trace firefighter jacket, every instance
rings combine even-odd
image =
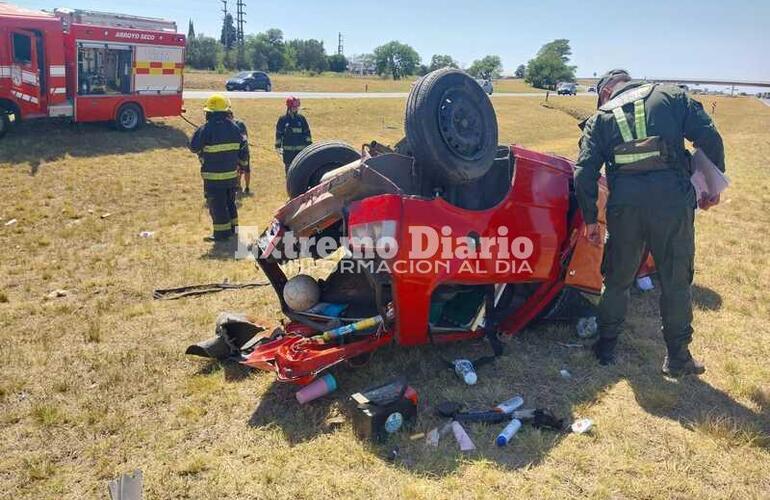
[[[236,187],[238,182],[238,165],[248,165],[249,155],[248,143],[238,126],[224,113],[210,113],[206,123],[195,131],[189,147],[192,152],[198,154],[201,161],[201,173],[204,183],[204,190]]]
[[[586,223],[596,223],[597,217],[598,177],[604,164],[610,193],[607,206],[645,206],[652,204],[674,208],[686,205],[695,206],[695,194],[690,182],[690,156],[685,147],[685,138],[702,150],[723,172],[725,167],[723,142],[711,119],[698,101],[691,99],[684,90],[674,86],[656,85],[634,81],[618,87],[608,102],[584,123],[579,154],[575,169],[575,192]]]
[[[286,113],[279,118],[276,125],[275,149],[282,148],[285,153],[296,152],[300,151],[312,143],[310,128],[305,117],[298,113],[294,114]]]

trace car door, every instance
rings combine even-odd
[[[10,74],[11,78],[11,94],[15,97],[23,115],[38,114],[42,112],[42,87],[44,83],[41,77],[40,66],[42,62],[41,52],[39,51],[37,35],[33,32],[25,30],[12,30],[9,34],[10,38],[11,56]]]

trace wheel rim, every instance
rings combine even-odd
[[[479,104],[470,100],[463,89],[450,89],[444,93],[438,111],[439,128],[442,139],[456,156],[466,160],[474,160],[481,156],[486,139],[485,128],[481,126],[483,122],[483,114]]]
[[[120,120],[121,126],[128,129],[133,128],[137,125],[138,121],[138,114],[135,110],[131,109],[127,109],[122,112],[120,116]]]
[[[0,115],[0,134],[4,133],[5,132],[8,120],[7,115]]]

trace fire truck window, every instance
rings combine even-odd
[[[32,60],[32,50],[31,37],[21,34],[14,33],[12,38],[13,42],[13,56],[14,62],[23,63],[30,63]]]
[[[104,95],[129,94],[132,90],[132,50],[126,50],[106,48],[80,47],[78,53],[78,91],[80,95]]]

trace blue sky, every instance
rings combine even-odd
[[[589,76],[612,67],[625,67],[638,77],[707,78],[770,80],[770,2],[766,0],[698,1],[691,0],[603,1],[548,0],[532,1],[473,0],[391,0],[384,2],[365,0],[288,0],[282,1],[246,0],[247,32],[257,32],[273,27],[282,29],[286,38],[315,38],[323,40],[328,52],[336,51],[338,31],[344,34],[346,55],[369,52],[377,45],[395,39],[412,45],[427,62],[434,53],[448,53],[465,65],[487,54],[500,54],[507,74],[532,57],[541,45],[556,38],[570,39],[578,76]],[[24,7],[49,9],[58,6],[119,12],[172,19],[186,32],[188,19],[192,19],[197,32],[218,36],[221,24],[221,2],[214,0],[134,0],[129,2],[112,0],[9,0]],[[234,8],[235,0],[229,0],[228,5]]]

